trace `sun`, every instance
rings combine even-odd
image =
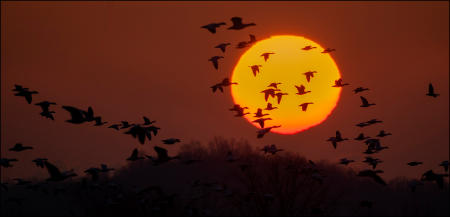
[[[272,118],[264,122],[264,127],[282,125],[278,128],[273,128],[271,132],[283,134],[293,134],[303,131],[319,124],[326,120],[338,103],[342,87],[332,87],[341,76],[338,68],[330,53],[322,53],[325,49],[317,43],[304,37],[289,35],[272,36],[272,37],[257,42],[242,55],[235,67],[231,79],[239,84],[231,86],[231,93],[235,104],[249,108],[244,112],[251,112],[244,117],[257,128],[262,128],[259,124],[252,121],[259,119],[253,114],[260,108],[267,115],[262,118]],[[278,83],[276,93],[287,93],[282,96],[279,104],[276,96],[269,95],[266,102],[264,93],[260,93],[267,89],[276,89],[268,86],[272,83]],[[305,87],[304,91],[309,93],[300,95],[296,86],[301,87],[301,84]],[[277,108],[272,110],[266,110],[268,103]],[[300,105],[304,103],[309,103],[304,112]],[[308,83],[305,73],[313,74]],[[253,73],[251,66],[260,70]],[[269,53],[267,60],[261,54]]]

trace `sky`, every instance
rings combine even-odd
[[[354,138],[361,132],[373,136],[383,129],[394,134],[382,139],[382,144],[390,147],[375,156],[384,161],[377,167],[385,171],[383,177],[388,179],[399,176],[417,177],[428,169],[439,170],[438,163],[449,158],[449,2],[233,2],[2,2],[1,17],[1,157],[19,158],[14,167],[1,170],[2,179],[21,177],[47,177],[47,171],[36,168],[30,160],[44,156],[64,170],[74,168],[80,175],[84,169],[104,163],[116,168],[126,165],[126,159],[135,147],[151,153],[153,145],[161,145],[160,140],[171,137],[180,138],[182,142],[199,141],[205,144],[216,136],[232,139],[247,139],[255,148],[274,143],[287,151],[295,152],[315,161],[325,160],[333,163],[344,157],[362,161],[365,145],[355,141],[345,141],[336,150],[326,140],[338,130],[346,137]],[[248,40],[248,34],[254,34],[257,40],[277,35],[294,35],[306,37],[324,46],[337,49],[332,55],[344,80],[351,84],[342,89],[340,100],[331,115],[321,124],[303,132],[293,135],[268,134],[262,139],[255,138],[257,129],[243,118],[237,118],[228,110],[234,104],[228,87],[224,93],[213,93],[209,87],[226,77],[230,77],[234,67],[245,50],[232,47],[225,53],[217,71],[208,60],[212,56],[223,54],[213,46],[223,42],[237,43]],[[70,115],[60,105],[69,105],[85,109],[91,105],[95,113],[110,123],[122,121],[141,122],[143,115],[155,120],[161,132],[143,146],[130,136],[102,127],[95,127],[91,124],[75,125],[64,122]],[[40,92],[33,99],[33,103],[45,100],[57,102],[55,122],[41,117],[39,107],[27,104],[23,98],[14,96],[12,90],[16,83]],[[246,22],[255,22],[256,26],[233,32],[221,26],[215,35],[199,27],[214,22],[225,22],[230,25],[230,17],[239,16]],[[353,94],[352,90],[359,86],[367,87],[371,90],[362,94],[377,105],[361,109],[359,96]],[[33,146],[35,150],[16,153],[8,151],[17,142]],[[384,123],[361,129],[353,125],[374,118],[380,119]],[[425,96],[430,81],[441,96],[434,98]],[[410,161],[423,161],[424,165],[414,168],[405,165]],[[360,162],[351,166],[356,169],[368,167]],[[176,153],[178,146],[168,147],[169,153]]]

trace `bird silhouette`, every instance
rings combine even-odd
[[[151,140],[150,129],[153,129],[153,126],[147,127],[143,127],[138,124],[137,124],[133,126],[127,131],[123,133],[126,134],[128,134],[133,136],[134,138],[138,138],[139,142],[143,145],[145,142],[145,138],[147,138],[150,140]]]
[[[365,136],[364,137],[364,133],[360,133],[356,138],[353,139],[356,140],[361,141],[364,140],[368,139],[371,137]]]
[[[163,148],[158,146],[154,146],[154,149],[157,154],[157,158],[155,158],[151,156],[146,155],[146,157],[152,161],[154,165],[159,165],[163,163],[165,163],[174,159],[178,159],[181,157],[177,156],[173,156],[173,157],[168,156],[168,152],[167,150]]]
[[[440,95],[441,94],[437,94],[435,93],[433,85],[430,83],[428,89],[428,93],[425,95],[430,96],[436,98],[436,97]]]
[[[299,105],[301,107],[302,111],[306,111],[309,104],[313,104],[313,102],[305,102],[307,103],[303,103]]]
[[[31,104],[32,100],[32,95],[34,94],[38,94],[38,92],[36,91],[29,91],[28,88],[23,88],[23,89],[16,93],[15,96],[20,96],[25,97],[26,100],[28,104]]]
[[[202,26],[201,27],[201,28],[205,28],[206,29],[210,32],[214,34],[216,33],[216,29],[221,26],[223,25],[227,25],[226,24],[225,22],[221,22],[217,23],[212,23]]]
[[[132,152],[132,154],[125,160],[130,161],[135,161],[145,159],[144,157],[139,157],[138,154],[138,150],[136,147]]]
[[[386,186],[387,185],[385,181],[377,174],[383,172],[380,170],[375,170],[377,171],[371,170],[362,170],[364,171],[360,171],[357,175],[361,177],[367,177],[372,178],[375,182],[384,186]]]
[[[305,87],[304,85],[300,85],[300,86],[295,85],[296,89],[297,89],[297,93],[295,94],[299,95],[303,95],[312,92],[310,91],[305,91]]]
[[[30,89],[28,88],[24,88],[23,86],[15,84],[14,86],[15,86],[14,90],[13,88],[12,91],[19,92]]]
[[[310,71],[303,73],[306,77],[308,83],[309,83],[311,78],[315,76],[313,75],[318,72],[316,71]]]
[[[254,123],[258,123],[261,127],[262,128],[264,128],[264,122],[268,120],[273,120],[270,118],[260,118],[258,119],[253,121]]]
[[[31,161],[34,162],[38,168],[39,167],[44,168],[45,164],[43,163],[49,159],[46,158],[37,158]]]
[[[256,37],[254,35],[250,34],[249,36],[250,40],[248,41],[243,41],[239,42],[236,46],[236,48],[241,49],[247,47],[248,47],[252,44],[256,42]]]
[[[408,161],[407,165],[412,166],[417,166],[423,164],[423,162],[413,161],[409,162]]]
[[[448,172],[449,165],[449,161],[447,160],[445,161],[443,161],[438,165],[441,166],[444,168],[445,172]]]
[[[9,163],[11,162],[17,162],[18,160],[14,158],[10,159],[12,158],[0,158],[0,165],[6,168],[14,166]]]
[[[228,46],[232,44],[230,43],[222,43],[216,46],[215,47],[215,48],[219,48],[224,54],[226,50],[227,45]]]
[[[423,175],[422,174],[421,181],[435,181],[440,189],[443,189],[444,185],[444,177],[448,177],[448,174],[437,174],[432,171],[433,170],[428,170]]]
[[[57,182],[65,180],[71,177],[77,176],[77,174],[73,172],[73,170],[61,172],[60,171],[56,166],[52,164],[47,161],[44,161],[44,164],[50,176],[47,180],[48,181],[52,181]]]
[[[225,57],[221,56],[214,56],[212,57],[207,61],[211,61],[212,62],[215,69],[218,70],[218,60]]]
[[[109,122],[102,122],[102,120],[100,116],[98,116],[94,118],[95,124],[94,126],[101,126]]]
[[[163,144],[167,144],[169,145],[174,144],[178,142],[181,142],[180,139],[174,138],[170,138],[162,140]]]
[[[364,97],[360,96],[360,97],[362,104],[360,107],[369,107],[373,105],[377,105],[376,104],[372,103],[369,103],[367,99]]]
[[[256,113],[253,113],[256,115],[252,117],[256,117],[260,118],[264,116],[268,115],[270,114],[263,114],[262,109],[258,108]]]
[[[82,111],[85,117],[85,119],[88,123],[89,122],[95,121],[94,112],[92,108],[92,107],[89,106],[87,111]]]
[[[263,138],[265,134],[266,134],[272,130],[274,128],[278,128],[282,126],[280,125],[276,126],[273,126],[261,129],[257,131],[257,138]]]
[[[381,130],[377,136],[378,137],[383,137],[387,136],[392,135],[391,133],[387,133],[383,130]]]
[[[71,116],[71,119],[65,121],[67,122],[75,124],[80,124],[86,122],[85,115],[84,117],[84,112],[80,109],[70,106],[62,106],[62,108],[69,112]]]
[[[307,51],[309,50],[317,48],[318,47],[314,47],[310,45],[306,46],[301,49]]]
[[[232,17],[231,20],[233,25],[227,29],[232,30],[240,30],[250,26],[254,26],[257,24],[253,23],[248,23],[246,24],[242,23],[242,18],[240,17]]]
[[[278,89],[274,89],[271,88],[264,90],[259,93],[263,93],[265,94],[264,96],[266,103],[267,101],[269,96],[273,97],[271,98],[275,97],[275,91],[281,91]]]
[[[270,55],[275,54],[274,52],[268,52],[261,54],[262,58],[263,56],[266,63]]]
[[[283,95],[288,95],[288,93],[285,93],[279,92],[274,95],[277,97],[277,103],[280,104],[281,100]]]
[[[342,136],[340,132],[341,131],[336,131],[336,137],[335,137],[337,142],[341,142],[347,140],[349,139],[347,138],[342,138]]]
[[[352,160],[350,160],[346,158],[342,158],[341,160],[340,158],[340,164],[346,165],[346,166],[351,163],[356,161]]]
[[[214,94],[217,90],[220,90],[223,94],[223,87],[221,83],[217,83],[219,84],[216,84],[210,87],[210,89],[211,87]]]
[[[48,111],[49,111],[50,104],[51,105],[56,105],[56,103],[47,101],[42,101],[40,102],[35,104],[35,105],[40,106],[43,112]]]
[[[277,107],[273,107],[271,103],[268,103],[266,108],[264,109],[266,110],[270,110],[268,111],[273,110],[279,108]]]
[[[242,109],[248,109],[248,107],[242,107],[238,104],[236,104],[231,108],[228,110],[233,111],[238,111]]]
[[[40,115],[49,119],[54,120],[54,118],[53,114],[55,113],[54,111],[50,111],[46,110],[48,111],[42,111],[40,114]]]
[[[128,128],[132,126],[134,126],[134,124],[129,124],[129,122],[125,121],[121,121],[122,125],[123,126],[119,129],[124,129]]]
[[[262,67],[262,65],[253,65],[248,67],[252,68],[251,69],[254,76],[256,76],[260,71],[260,67]]]
[[[23,144],[19,143],[17,143],[14,145],[15,146],[9,149],[11,151],[20,152],[26,150],[30,150],[34,148],[30,146],[23,146]]]
[[[235,82],[231,82],[229,78],[224,78],[221,83],[222,86],[229,86],[234,84],[236,85],[239,83]]]
[[[122,125],[118,124],[114,124],[108,127],[109,128],[113,128],[111,129],[119,130],[119,127]]]
[[[320,53],[330,53],[334,51],[336,51],[336,49],[327,48]]]
[[[282,84],[283,83],[275,82],[270,84],[266,87],[272,87],[276,89],[278,89],[278,85]]]
[[[278,152],[283,151],[283,149],[278,149],[275,144],[271,144],[273,145],[267,145],[262,148],[261,151],[264,151],[265,154],[269,153],[273,155],[277,153]]]
[[[240,108],[240,109],[235,112],[237,112],[235,116],[236,117],[242,117],[248,114],[250,114],[250,112],[245,113],[244,110],[244,108]]]
[[[346,83],[342,84],[342,78],[341,78],[337,80],[335,80],[335,84],[331,87],[342,87],[350,84]]]
[[[356,94],[360,92],[366,91],[370,89],[367,88],[359,87],[355,89],[352,91]]]
[[[372,166],[373,169],[376,169],[376,167],[378,164],[384,162],[380,160],[379,159],[370,157],[365,157],[365,160],[363,162],[368,164],[368,165]]]
[[[145,126],[146,125],[150,125],[156,122],[157,121],[150,121],[150,119],[148,117],[144,116],[143,115],[144,123],[143,125]]]

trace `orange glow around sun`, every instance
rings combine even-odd
[[[297,133],[319,124],[326,120],[338,103],[342,87],[332,87],[335,81],[341,77],[338,67],[329,53],[320,53],[325,49],[315,42],[303,37],[286,35],[271,37],[257,42],[243,54],[234,69],[231,80],[239,85],[231,85],[231,92],[235,104],[249,108],[244,112],[251,112],[245,118],[257,128],[261,128],[258,123],[251,122],[257,119],[254,115],[258,108],[263,109],[263,113],[268,115],[263,117],[273,119],[265,121],[265,127],[281,125],[281,128],[273,128],[271,132],[283,134],[292,134]],[[268,85],[275,82],[279,82],[278,91],[289,95],[283,95],[279,105],[276,97],[269,97],[266,103],[263,90],[269,89]],[[312,91],[303,95],[297,95],[297,86],[305,85],[305,91]],[[310,71],[317,71],[308,83],[304,73]],[[254,76],[251,65],[260,65],[260,71]],[[303,112],[299,104],[310,102],[314,103],[307,106],[307,110]],[[279,107],[273,110],[264,110],[269,102],[274,107]],[[266,61],[260,54],[273,52]],[[302,50],[307,46],[317,47],[309,50]]]

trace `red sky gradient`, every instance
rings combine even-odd
[[[1,169],[2,179],[21,177],[46,177],[48,172],[35,167],[30,161],[37,157],[45,157],[64,169],[75,168],[80,175],[84,169],[104,163],[117,168],[126,164],[125,160],[136,146],[151,153],[153,145],[161,145],[161,140],[170,137],[180,138],[184,142],[196,140],[206,143],[215,136],[248,140],[253,145],[259,147],[273,143],[286,150],[299,153],[314,161],[325,160],[335,162],[344,157],[362,161],[365,146],[355,141],[342,142],[335,151],[325,140],[340,130],[344,137],[354,138],[361,132],[374,137],[382,128],[394,135],[382,139],[382,144],[391,147],[375,156],[385,161],[378,167],[386,172],[382,176],[389,179],[398,176],[417,177],[428,169],[438,170],[438,164],[449,157],[449,2],[186,2],[1,2],[1,157],[18,158],[13,168]],[[256,128],[227,110],[234,104],[228,87],[224,94],[211,92],[210,86],[230,75],[244,49],[235,49],[236,42],[248,40],[248,34],[254,34],[258,40],[281,34],[305,36],[324,46],[337,49],[332,55],[338,66],[345,82],[352,84],[343,89],[340,102],[328,119],[320,125],[295,135],[268,134],[262,139],[256,139]],[[75,125],[64,122],[70,115],[60,105],[69,105],[86,109],[90,106],[109,123],[122,121],[141,122],[143,114],[156,121],[162,131],[150,142],[142,146],[132,137],[104,127],[95,127],[91,124]],[[15,83],[39,91],[32,103],[47,100],[57,102],[55,122],[41,117],[39,107],[27,104],[23,98],[14,96],[12,90]],[[245,22],[256,22],[256,26],[239,31],[227,30],[222,26],[215,35],[199,27],[208,23],[223,21],[229,26],[232,16],[242,16]],[[213,46],[223,42],[232,42],[217,72],[207,60],[212,56],[223,54]],[[359,96],[351,91],[358,86],[369,87],[370,91],[361,94],[378,105],[361,109]],[[7,150],[17,142],[33,146],[35,150],[16,153]],[[361,129],[353,125],[376,117],[385,122]],[[434,99],[425,95],[431,81],[440,97]],[[405,165],[410,161],[424,161],[424,165],[414,168]],[[366,164],[354,163],[353,168],[365,168]],[[172,154],[178,150],[175,146],[167,148]]]

